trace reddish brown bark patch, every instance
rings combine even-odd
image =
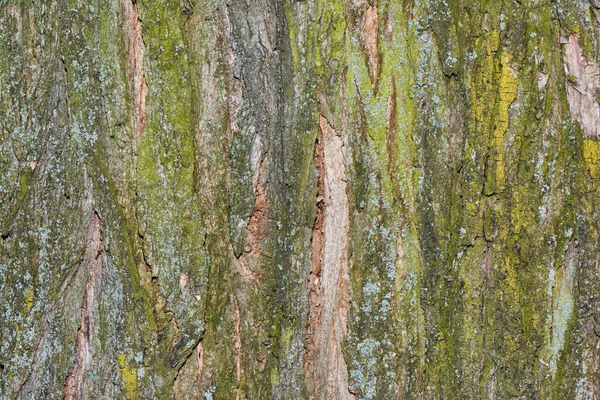
[[[583,131],[588,137],[600,139],[600,68],[593,60],[589,60],[584,57],[582,48],[579,43],[579,37],[575,34],[571,34],[564,45],[563,54],[563,59],[566,77],[567,98],[572,116],[580,124]]]
[[[269,199],[267,193],[267,180],[266,165],[267,161],[261,154],[262,151],[260,139],[258,137],[252,152],[252,164],[255,171],[253,179],[253,185],[255,196],[255,203],[253,211],[248,221],[247,228],[246,237],[244,241],[244,252],[236,260],[239,271],[244,282],[248,284],[256,284],[264,274],[263,270],[260,266],[260,258],[263,256],[272,257],[270,253],[264,248],[264,240],[267,235],[269,219],[268,215],[269,209]]]
[[[236,400],[240,400],[241,390],[240,385],[241,381],[242,369],[242,352],[241,329],[241,314],[238,301],[236,296],[232,295],[233,302],[234,308],[234,337],[235,341],[236,357],[235,372],[237,385],[236,396]]]
[[[127,44],[127,58],[129,70],[132,74],[132,82],[131,82],[135,108],[136,147],[139,147],[139,142],[144,130],[146,119],[146,103],[147,87],[143,64],[144,58],[144,45],[142,35],[142,25],[139,18],[138,3],[130,0],[122,0],[124,15],[124,27]]]
[[[349,304],[348,267],[349,221],[349,206],[346,191],[346,175],[343,150],[343,140],[321,115],[317,141],[315,146],[314,161],[319,175],[317,201],[317,214],[311,242],[311,270],[308,287],[309,309],[304,367],[307,378],[307,385],[311,398],[353,398],[348,389],[348,377],[347,366],[342,353],[341,344],[347,333],[347,317]]]
[[[94,304],[101,288],[102,262],[101,254],[103,249],[100,228],[100,221],[98,215],[94,212],[91,217],[88,232],[88,241],[85,256],[83,262],[89,266],[88,276],[86,281],[85,288],[81,310],[81,325],[77,333],[77,337],[75,349],[76,360],[73,369],[66,379],[65,390],[65,400],[72,400],[84,398],[84,378],[88,365],[88,361],[91,357],[90,344],[93,338]]]
[[[307,343],[305,355],[305,368],[309,368],[311,361],[315,359],[316,350],[314,344],[314,340],[315,332],[321,329],[321,314],[322,310],[320,301],[322,294],[320,282],[322,271],[323,255],[324,233],[324,213],[325,209],[323,195],[324,197],[324,190],[325,168],[323,162],[323,131],[319,128],[318,136],[315,145],[313,159],[318,173],[317,194],[316,204],[317,206],[317,213],[312,233],[310,250],[311,272],[309,276],[308,290],[309,308],[307,331]]]
[[[380,71],[381,58],[378,50],[379,26],[377,5],[371,5],[365,0],[366,9],[363,16],[362,27],[365,51],[369,74],[373,88],[377,87]]]
[[[392,76],[390,83],[389,94],[387,103],[386,124],[386,147],[388,162],[388,171],[390,171],[390,178],[392,185],[393,194],[395,199],[400,200],[400,185],[397,172],[398,157],[397,130],[397,105],[395,80]]]

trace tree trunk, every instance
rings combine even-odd
[[[600,0],[181,0],[0,0],[0,235],[0,399],[509,399],[600,399]]]

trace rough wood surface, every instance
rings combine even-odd
[[[0,0],[0,321],[0,399],[600,399],[600,2],[596,0],[226,0]]]

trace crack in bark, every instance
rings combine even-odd
[[[131,87],[134,104],[134,156],[137,160],[141,139],[144,132],[146,121],[146,98],[148,90],[144,68],[145,47],[142,34],[142,24],[139,14],[139,3],[134,0],[121,0],[124,14],[123,26],[127,43],[127,50],[126,48],[128,68],[131,73]],[[160,292],[158,278],[152,271],[152,265],[149,261],[144,246],[145,239],[140,230],[140,224],[135,203],[131,207],[137,235],[134,240],[134,246],[140,253],[138,268],[138,274],[142,285],[151,296],[153,307],[153,315],[156,322],[164,321],[173,327],[175,334],[173,341],[175,343],[179,334],[178,324],[173,313],[168,309],[166,300]],[[161,328],[157,323],[157,337],[162,337]],[[169,350],[173,351],[173,343]],[[172,314],[169,319],[167,314]]]
[[[363,15],[362,28],[364,39],[363,47],[365,48],[368,70],[373,89],[377,88],[380,72],[381,57],[378,50],[379,26],[377,5],[371,5],[367,0],[363,0],[364,4],[366,8]]]
[[[202,342],[200,342],[197,347],[197,354],[199,366],[198,369],[198,376],[201,381],[204,364],[204,346]]]
[[[206,384],[202,381],[202,377],[204,365],[204,346],[202,342],[204,336],[204,332],[196,343],[192,350],[185,358],[181,364],[177,369],[172,387],[174,388],[174,398],[179,399],[183,392],[190,387],[187,382],[190,379],[186,376],[190,373],[187,370],[188,363],[192,361],[192,356],[196,354],[198,364],[199,364],[197,371],[197,382],[199,388]],[[194,388],[193,384],[191,387]]]
[[[242,370],[242,354],[241,331],[241,315],[237,298],[236,296],[232,294],[232,298],[234,307],[234,333],[236,354],[236,358],[235,371],[237,388],[236,391],[236,400],[239,400],[241,395],[241,390],[240,386]]]
[[[129,69],[132,73],[132,82],[131,82],[135,108],[135,134],[134,140],[136,147],[135,155],[139,148],[141,138],[144,131],[146,119],[146,97],[148,89],[145,76],[143,63],[144,61],[144,45],[142,35],[142,25],[139,16],[138,3],[131,0],[122,0],[124,15],[124,23],[125,35],[127,39],[127,58]]]
[[[315,143],[313,156],[318,175],[316,204],[317,212],[311,238],[310,251],[311,271],[309,276],[308,291],[309,309],[307,331],[307,342],[305,354],[305,369],[308,369],[309,360],[314,359],[316,351],[313,344],[315,332],[321,328],[321,315],[322,311],[320,283],[322,272],[323,244],[324,240],[324,213],[325,207],[323,199],[324,193],[324,182],[325,176],[323,156],[323,142],[321,129]]]
[[[314,160],[318,174],[317,214],[311,242],[311,272],[308,285],[309,309],[304,366],[310,398],[353,398],[348,388],[348,372],[341,345],[347,334],[347,316],[349,304],[348,263],[349,227],[349,206],[346,190],[346,174],[343,151],[343,140],[329,124],[325,118],[321,115],[317,140],[315,146]]]
[[[255,203],[253,211],[248,221],[246,229],[246,237],[244,241],[244,253],[234,259],[244,282],[248,284],[256,284],[264,274],[264,270],[260,269],[259,262],[260,257],[264,255],[271,257],[273,256],[263,248],[262,243],[266,235],[269,206],[269,199],[266,192],[267,179],[266,168],[265,164],[267,163],[265,156],[258,161],[262,148],[259,135],[256,141],[252,154],[253,164],[258,164],[255,169],[255,173],[253,179],[253,184],[255,196]]]
[[[398,157],[397,128],[397,106],[395,77],[393,75],[390,80],[389,91],[386,114],[386,147],[388,162],[388,169],[392,186],[393,195],[401,209],[402,215],[407,215],[406,205],[404,199],[403,199],[397,172]]]
[[[18,400],[24,399],[23,388],[27,388],[30,381],[35,381],[38,369],[39,369],[44,343],[48,334],[49,326],[49,321],[45,317],[43,327],[43,332],[40,336],[36,350],[33,360],[32,367],[27,377],[17,388],[18,392],[16,398]]]
[[[580,123],[582,129],[586,136],[600,140],[600,104],[597,102],[600,95],[600,68],[593,60],[589,60],[584,57],[582,48],[579,43],[579,37],[575,34],[570,34],[563,48],[562,54],[565,72],[567,79],[566,85],[568,102],[573,118]]]
[[[98,214],[94,211],[91,216],[88,231],[88,244],[85,256],[85,262],[89,265],[88,276],[86,281],[81,310],[81,325],[77,333],[77,337],[75,349],[76,359],[75,364],[65,383],[65,400],[72,400],[84,398],[84,393],[85,375],[91,355],[90,347],[93,340],[94,304],[101,288],[102,268],[102,255],[103,249],[100,228],[100,220]]]

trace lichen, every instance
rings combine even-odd
[[[600,141],[593,139],[583,139],[583,156],[591,177],[594,179],[600,179]]]
[[[137,399],[137,384],[138,374],[136,368],[131,365],[126,354],[118,354],[118,362],[121,374],[121,378],[124,386],[124,394],[127,399]]]

